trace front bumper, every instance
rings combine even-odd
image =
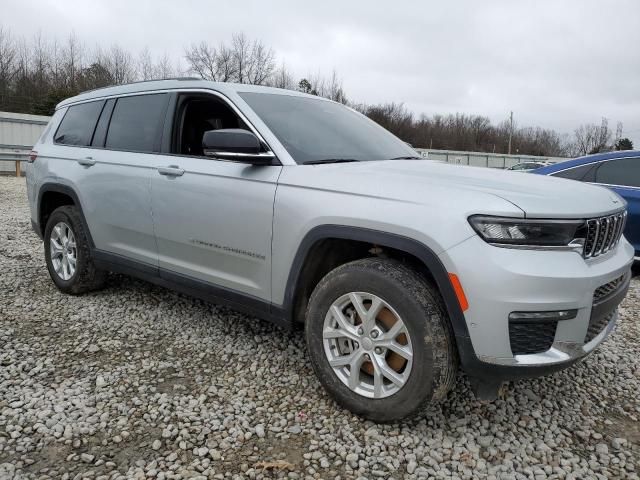
[[[546,374],[569,366],[592,352],[614,329],[617,318],[617,307],[626,294],[630,279],[629,269],[633,261],[633,247],[623,238],[615,248],[603,256],[587,260],[573,251],[546,251],[511,249],[491,246],[476,236],[442,253],[440,257],[448,271],[458,275],[470,306],[464,313],[468,336],[456,336],[458,348],[463,366],[468,375],[479,379],[499,381]],[[558,321],[547,350],[528,354],[514,354],[509,319],[510,312],[546,312],[560,310],[578,310],[575,318]],[[620,278],[624,277],[614,290],[594,303],[594,293],[599,287]]]

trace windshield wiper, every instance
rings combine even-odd
[[[416,156],[398,156],[400,157],[395,157],[388,160],[401,160],[418,159],[422,159],[422,157]]]
[[[359,160],[351,158],[326,158],[328,159],[323,159],[311,160],[303,163],[306,165],[313,164],[322,164],[335,163],[339,163],[358,162]]]

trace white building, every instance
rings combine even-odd
[[[12,173],[16,171],[16,160],[25,160],[33,145],[39,137],[49,121],[50,117],[44,116],[4,112],[0,112],[0,173]]]

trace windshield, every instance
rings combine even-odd
[[[251,107],[278,139],[297,163],[319,163],[323,161],[357,161],[384,160],[419,156],[416,151],[371,120],[340,104],[320,99],[290,95],[245,92],[238,95]]]

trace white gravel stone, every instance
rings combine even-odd
[[[95,457],[96,456],[86,453],[82,453],[80,456],[80,458],[83,462],[87,463],[91,463],[94,461]]]
[[[569,369],[547,377],[510,383],[497,401],[483,404],[475,399],[464,376],[443,402],[429,407],[419,419],[376,426],[337,406],[319,385],[309,365],[301,331],[289,333],[267,323],[124,276],[110,275],[105,290],[82,296],[65,296],[54,287],[45,268],[42,243],[31,230],[24,179],[0,177],[0,428],[0,479],[141,479],[214,478],[227,480],[280,478],[349,480],[358,478],[563,479],[638,479],[640,397],[640,279],[635,278],[621,308],[618,329],[593,355]],[[284,467],[280,473],[262,467],[276,462]]]

